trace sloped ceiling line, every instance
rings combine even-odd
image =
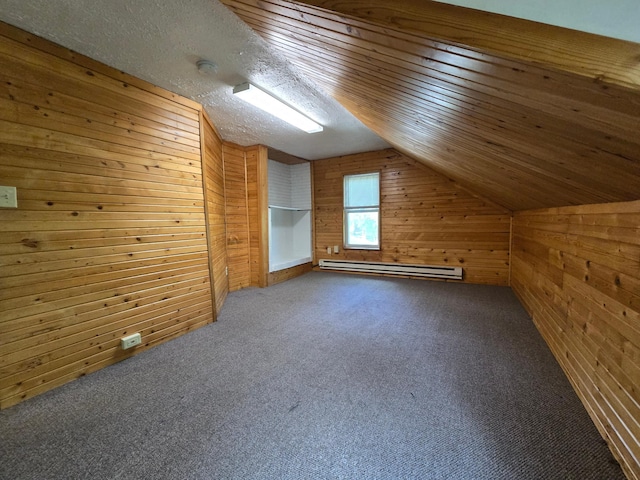
[[[616,108],[622,120],[616,127],[636,131],[638,124],[637,113],[640,108],[640,100],[635,91],[623,89],[612,90],[602,83],[598,88],[584,89],[584,82],[572,82],[576,77],[556,71],[527,65],[525,70],[522,64],[501,58],[493,57],[477,52],[386,29],[379,33],[376,28],[356,19],[332,19],[329,23],[320,17],[306,13],[301,21],[296,18],[297,4],[290,8],[278,8],[266,2],[261,2],[262,10],[244,4],[233,7],[249,25],[287,54],[298,49],[303,52],[302,56],[314,54],[319,56],[328,51],[338,65],[348,65],[339,58],[362,58],[370,64],[365,68],[374,69],[374,60],[395,70],[405,68],[402,77],[415,73],[418,82],[440,82],[450,88],[469,89],[475,94],[482,92],[494,97],[536,107],[543,103],[560,117],[576,110],[576,102],[580,102],[580,115],[589,119],[597,129],[609,128],[608,124],[601,121],[601,108]],[[278,14],[274,22],[270,15],[265,16],[265,12]],[[536,84],[542,77],[545,81],[542,88]]]
[[[456,92],[448,91],[449,97],[445,97],[435,87],[430,91],[410,92],[387,81],[384,75],[377,75],[373,71],[370,79],[362,78],[362,82],[372,87],[376,84],[381,91],[400,96],[412,96],[416,103],[422,107],[421,111],[416,111],[413,118],[416,123],[423,123],[429,127],[435,128],[453,126],[447,123],[450,113],[447,107],[455,106],[456,114],[461,117],[468,117],[465,124],[461,124],[463,132],[471,135],[479,128],[476,122],[490,122],[494,133],[484,130],[486,144],[500,145],[494,142],[504,142],[504,146],[510,145],[516,152],[526,139],[517,130],[512,128],[513,118],[510,124],[501,123],[499,116],[495,118],[489,117],[487,113],[492,106],[489,102],[479,108],[474,108],[473,104],[464,104],[462,100],[455,98]],[[583,149],[591,148],[570,137],[564,137],[565,141],[573,144],[572,149],[558,149],[558,154],[567,154],[573,151],[578,152]],[[543,136],[539,133],[543,128],[532,131],[542,141],[550,135],[554,135],[556,132],[545,131]],[[512,130],[509,137],[500,136],[500,129]],[[610,162],[620,158],[602,149],[603,155],[611,155]],[[331,63],[329,59],[322,69],[326,72],[331,71]],[[544,156],[548,153],[546,149],[538,148],[540,155]],[[290,58],[295,59],[297,55],[293,52],[289,52]],[[388,77],[394,77],[393,73],[389,71]],[[521,114],[522,118],[527,119],[526,115]],[[309,75],[315,75],[312,70]],[[555,151],[552,158],[556,158]],[[574,174],[580,172],[574,170]],[[591,130],[590,134],[596,132]],[[475,103],[480,104],[476,99]],[[357,72],[352,72],[357,76]],[[523,121],[520,126],[524,126]],[[336,76],[340,75],[339,71]]]
[[[396,0],[389,2],[382,0],[299,0],[295,2],[283,2],[275,0],[277,4],[292,3],[303,13],[307,7],[314,12],[332,13],[404,32],[412,33],[426,39],[434,39],[489,53],[493,56],[498,56],[554,68],[616,85],[634,88],[640,87],[640,44],[591,34],[472,9],[423,0]],[[252,0],[253,4],[265,5],[264,0]]]
[[[402,89],[403,81],[409,88],[402,91],[406,93],[408,89],[418,98],[428,99],[431,103],[431,108],[453,106],[456,111],[480,115],[501,129],[508,128],[515,123],[524,124],[528,119],[536,124],[537,129],[544,132],[545,136],[558,136],[567,141],[581,143],[582,139],[600,137],[598,141],[605,144],[611,141],[610,137],[603,134],[593,126],[578,136],[570,136],[565,133],[568,126],[564,121],[564,128],[552,129],[561,120],[556,117],[552,124],[547,117],[535,116],[536,111],[523,105],[518,105],[517,111],[502,111],[514,106],[513,103],[500,105],[492,95],[474,90],[475,97],[466,96],[459,92],[447,87],[446,83],[427,75],[398,67],[392,70],[390,68],[372,65],[364,53],[357,59],[352,59],[353,64],[369,70],[369,79],[393,89]],[[338,69],[348,69],[354,75],[359,75],[358,70],[340,64],[340,57],[328,50],[310,49],[309,46],[315,42],[311,39],[295,35],[300,51],[296,51],[295,44],[285,48],[282,43],[286,42],[286,38],[282,38],[280,33],[276,34],[272,30],[266,31],[256,28],[268,39],[281,42],[281,46],[289,58],[299,64],[309,55],[314,54],[316,62],[324,62],[323,71],[339,75]],[[637,150],[636,146],[621,142],[616,145],[619,151],[615,153],[611,152],[613,145],[600,150],[615,156],[632,156]],[[509,126],[501,119],[505,115],[512,116]],[[637,129],[637,118],[631,118],[633,132]],[[429,90],[421,87],[421,81],[429,86]],[[619,135],[619,124],[613,131]],[[366,77],[360,76],[363,82],[367,82]],[[574,124],[571,128],[575,129],[579,127]],[[603,128],[609,126],[604,123]],[[440,108],[441,112],[447,111]]]
[[[370,128],[402,152],[415,158],[445,175],[512,210],[586,203],[632,200],[640,197],[640,150],[636,133],[640,127],[640,92],[549,68],[497,57],[487,53],[432,41],[429,36],[397,31],[389,25],[382,26],[302,4],[313,2],[225,0],[238,15]],[[343,10],[361,6],[362,2],[338,2]]]

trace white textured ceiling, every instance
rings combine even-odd
[[[384,148],[389,146],[322,90],[306,79],[224,6],[216,0],[107,0],[0,0],[0,19],[111,66],[203,104],[223,138],[242,145],[263,144],[306,159],[315,159]],[[307,134],[233,97],[232,86],[248,80],[266,89],[323,125],[325,129],[323,133]],[[201,58],[214,61],[219,67],[214,76],[199,74],[195,64]]]

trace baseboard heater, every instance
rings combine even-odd
[[[373,273],[419,277],[450,279],[461,280],[463,274],[462,267],[438,266],[408,264],[373,262],[342,260],[320,259],[319,264],[321,269],[368,273]]]

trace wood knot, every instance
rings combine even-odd
[[[37,248],[39,244],[38,240],[25,238],[26,239],[22,239],[21,242],[24,246],[31,248]]]
[[[606,76],[603,74],[601,74],[594,77],[594,83],[599,84],[606,82]]]

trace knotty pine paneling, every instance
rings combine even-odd
[[[392,23],[399,31],[413,32],[457,44],[463,44],[498,55],[521,60],[532,61],[560,70],[600,79],[600,81],[626,86],[640,86],[640,70],[635,60],[640,52],[640,47],[634,43],[522,19],[436,2],[428,4],[421,0],[398,0],[392,4],[379,0],[296,0],[296,3],[316,7],[380,24]]]
[[[640,478],[640,201],[580,206],[518,212],[514,215],[511,284],[567,375],[601,433],[607,439],[629,478]]]
[[[0,347],[0,407],[5,408],[212,321],[214,317],[210,285],[201,164],[199,106],[188,101],[1,23],[0,28],[0,183],[17,187],[18,209],[0,208]],[[126,351],[120,349],[119,338],[140,331],[143,345]]]
[[[224,141],[223,147],[226,201],[227,243],[227,250],[229,269],[229,290],[233,291],[250,286],[267,287],[268,265],[268,231],[267,148],[261,145],[244,147]]]
[[[267,287],[268,282],[268,161],[268,150],[266,146],[259,145],[246,148],[247,170],[248,207],[250,242],[250,254],[251,286]]]
[[[220,312],[229,291],[229,285],[227,273],[227,243],[225,209],[224,174],[222,150],[222,140],[207,115],[203,112],[202,118],[204,151],[203,152],[203,165],[204,165],[207,208],[209,246],[210,262],[213,280],[216,313]]]
[[[247,170],[245,148],[225,141],[222,150],[223,154],[225,198],[226,237],[229,291],[235,291],[251,285],[250,251],[249,216],[248,203]]]
[[[268,276],[268,286],[272,286],[294,278],[302,275],[309,272],[313,270],[313,265],[311,262],[303,264],[297,266],[269,273]]]
[[[339,254],[332,254],[330,258],[421,264],[461,266],[464,270],[464,282],[500,285],[508,285],[509,265],[510,212],[488,201],[472,195],[451,181],[395,150],[385,150],[316,161],[312,162],[314,178],[315,224],[314,246],[317,259],[328,258],[327,247],[336,245],[343,246],[342,228],[343,210],[343,175],[380,171],[381,177],[381,250],[346,250],[342,247]]]
[[[237,15],[372,130],[396,148],[477,193],[513,211],[548,207],[637,200],[640,196],[640,86],[640,45],[439,3],[414,0],[387,2],[382,0],[316,1],[265,0],[223,0]]]

